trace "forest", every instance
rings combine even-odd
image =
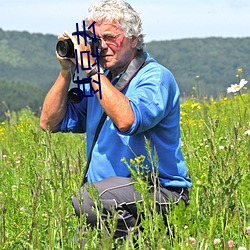
[[[250,38],[230,38],[210,37],[208,38],[195,38],[174,40],[154,41],[145,44],[145,50],[160,63],[169,69],[174,75],[180,88],[183,101],[193,95],[196,97],[210,97],[217,98],[225,95],[227,87],[238,82],[240,78],[250,79]],[[55,55],[55,48],[57,41],[56,35],[11,31],[0,30],[0,120],[4,120],[6,111],[18,111],[25,107],[30,108],[35,114],[39,115],[43,100],[48,90],[52,85],[57,77],[60,67]],[[241,76],[237,75],[241,71]]]

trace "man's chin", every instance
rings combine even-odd
[[[106,60],[99,59],[99,62],[102,67],[106,69],[111,69],[113,65],[112,64],[112,63]]]

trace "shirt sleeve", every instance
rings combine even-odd
[[[87,103],[86,98],[84,100],[79,103],[74,103],[68,102],[67,105],[67,110],[66,114],[64,118],[58,126],[57,128],[57,132],[65,132],[82,133],[86,132],[86,107]]]
[[[154,127],[171,112],[171,110],[175,108],[179,101],[179,90],[176,82],[171,72],[157,63],[151,63],[155,64],[146,69],[142,69],[140,77],[134,87],[134,89],[126,94],[130,101],[131,106],[134,113],[135,119],[130,129],[122,134],[126,135],[130,135],[146,131]]]

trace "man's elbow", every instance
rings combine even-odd
[[[121,121],[123,122],[118,122],[116,126],[117,126],[118,130],[122,132],[127,132],[131,127],[133,125],[134,119],[130,118],[132,119],[128,119]]]
[[[43,131],[47,131],[49,128],[48,124],[41,120],[40,119],[40,123],[39,126],[40,124],[40,129]]]
[[[39,126],[40,124],[40,129],[43,131],[57,132],[56,131],[57,126],[52,126],[47,122],[42,119],[40,119],[40,123]]]

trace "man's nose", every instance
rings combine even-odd
[[[103,49],[107,49],[108,47],[108,46],[104,39],[103,38],[99,38],[101,39],[101,46]]]

